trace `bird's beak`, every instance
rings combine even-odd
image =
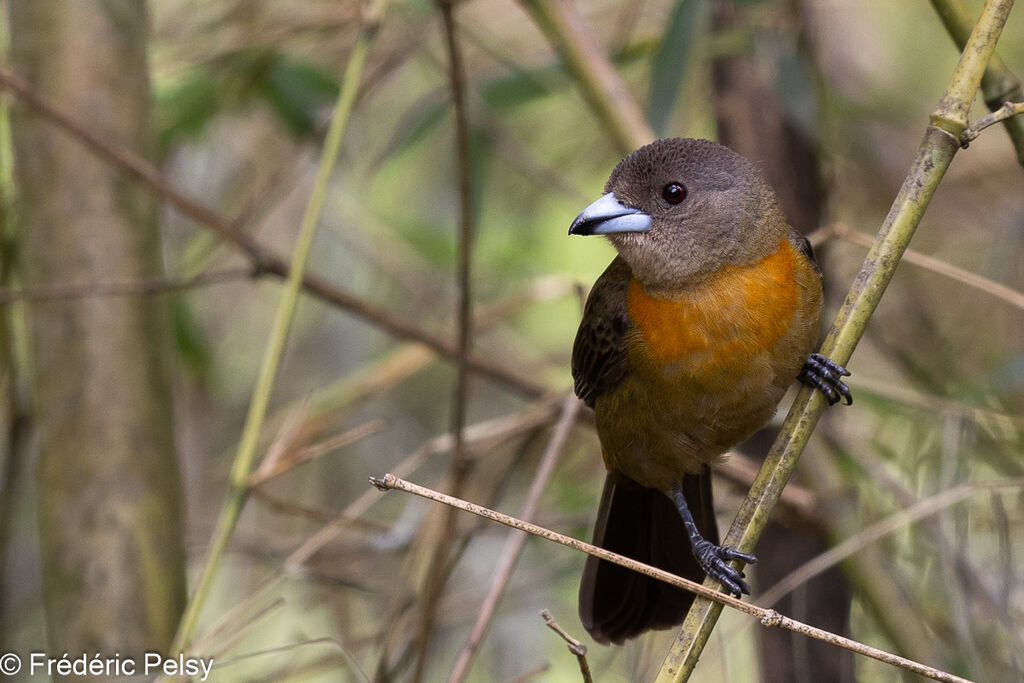
[[[626,232],[648,232],[651,227],[651,219],[649,215],[639,210],[627,207],[620,202],[613,193],[607,193],[584,209],[574,220],[569,229],[569,235],[603,235]]]

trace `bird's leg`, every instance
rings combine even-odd
[[[741,552],[729,547],[719,546],[705,539],[697,528],[682,490],[681,484],[676,484],[672,490],[672,498],[682,518],[691,543],[694,556],[706,574],[721,582],[730,592],[738,597],[750,593],[749,585],[745,582],[743,572],[727,564],[730,560],[739,560],[749,564],[757,563],[756,557],[748,553]]]
[[[848,386],[842,381],[842,377],[849,376],[850,372],[830,359],[817,353],[812,353],[808,358],[797,379],[805,384],[820,391],[824,394],[830,405],[836,404],[841,398],[845,400],[847,405],[852,404],[852,395]]]

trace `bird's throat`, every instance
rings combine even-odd
[[[649,294],[636,277],[630,283],[627,296],[628,311],[636,329],[642,336],[646,352],[662,363],[688,362],[696,370],[710,370],[748,359],[772,347],[788,329],[797,305],[797,289],[794,285],[795,254],[788,240],[783,239],[776,251],[758,263],[742,266],[724,266],[712,277],[702,280],[699,285],[672,293]]]

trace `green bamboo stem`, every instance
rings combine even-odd
[[[1013,0],[987,0],[948,86],[934,112],[914,162],[823,344],[821,352],[841,364],[847,363],[894,272],[940,181],[960,146],[960,135],[967,126],[970,107],[995,44],[1013,4]],[[724,544],[748,552],[752,550],[825,407],[822,395],[804,387],[798,394],[775,442],[724,540]],[[688,681],[721,611],[721,604],[697,597],[657,676],[658,683]],[[721,587],[710,579],[705,585]]]
[[[576,81],[585,100],[612,137],[620,153],[624,155],[654,140],[655,136],[639,105],[606,56],[588,31],[578,10],[570,0],[519,0],[521,4],[541,30],[558,53],[565,66]]]
[[[230,487],[214,531],[206,561],[196,587],[185,610],[171,652],[180,653],[189,646],[195,635],[203,605],[206,601],[249,493],[248,480],[256,454],[261,429],[295,310],[316,228],[319,222],[330,179],[361,78],[367,52],[383,12],[386,0],[379,0],[368,7],[362,27],[351,52],[323,148],[312,192],[302,220],[288,275],[279,302],[238,448],[230,473]]]
[[[1024,85],[1006,66],[998,54],[993,54],[990,58],[981,81],[981,87],[984,100],[990,111],[997,111],[1006,101],[1019,102],[1024,101]],[[949,34],[959,49],[963,50],[972,28],[971,16],[962,0],[931,0],[932,5]],[[1024,119],[1017,117],[1004,119],[1003,124],[1015,149],[1019,163],[1024,166]]]

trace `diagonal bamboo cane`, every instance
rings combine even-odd
[[[934,112],[914,162],[892,206],[858,275],[823,344],[821,352],[841,364],[847,363],[894,272],[938,185],[960,146],[960,137],[968,124],[968,114],[982,77],[1013,4],[1013,0],[987,0],[949,83]],[[723,544],[748,552],[752,550],[825,407],[823,396],[804,387],[799,393],[747,497],[741,506]],[[686,681],[690,677],[722,609],[721,604],[697,597],[656,678],[659,683]],[[705,585],[717,586],[717,582],[709,581]]]
[[[997,54],[993,54],[987,64],[981,83],[982,92],[985,103],[991,111],[995,112],[1008,101],[1024,101],[1024,85],[1008,68]],[[963,0],[931,0],[932,5],[953,40],[959,49],[963,50],[972,28],[971,18]],[[1002,120],[1004,125],[1014,147],[1020,164],[1024,166],[1024,118],[1019,117]]]

